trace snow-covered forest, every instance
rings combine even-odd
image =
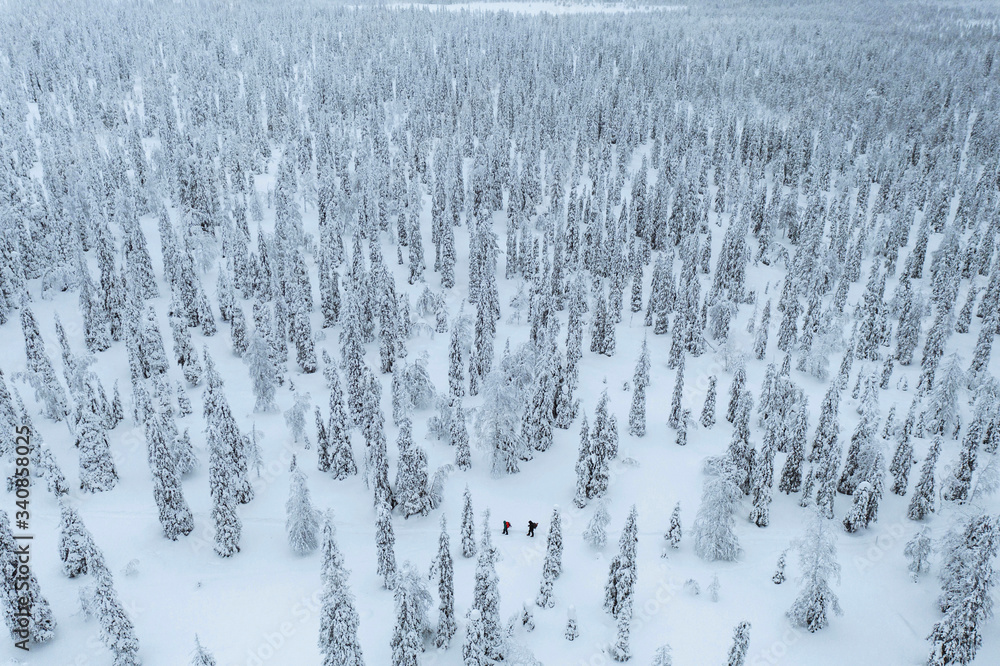
[[[775,2],[362,4],[201,0],[7,0],[0,3],[0,590],[6,628],[0,660],[8,665],[289,666],[685,665],[1000,664],[1000,627],[992,616],[1000,533],[1000,354],[990,354],[1000,326],[1000,5],[992,2]]]

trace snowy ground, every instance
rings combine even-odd
[[[474,469],[451,476],[442,508],[427,518],[395,519],[398,559],[426,569],[436,550],[439,512],[447,517],[453,545],[457,546],[462,490],[471,487],[480,527],[482,512],[488,508],[502,560],[498,563],[504,618],[537,594],[549,516],[555,504],[563,508],[565,574],[555,582],[556,609],[536,611],[536,631],[518,636],[544,664],[611,664],[601,647],[614,638],[614,625],[600,607],[608,564],[629,506],[637,505],[639,518],[639,586],[633,635],[635,663],[647,663],[658,644],[671,643],[677,664],[722,663],[734,626],[745,618],[752,623],[750,664],[918,664],[927,656],[925,636],[936,619],[937,582],[932,576],[915,585],[907,574],[902,549],[918,526],[905,518],[906,499],[887,493],[878,523],[859,534],[838,536],[843,582],[836,589],[845,613],[816,635],[791,627],[783,615],[796,594],[797,561],[789,557],[789,580],[778,588],[770,580],[777,557],[801,531],[803,516],[797,497],[775,493],[771,526],[762,530],[744,520],[750,505],[741,506],[737,529],[745,554],[738,562],[709,564],[693,555],[689,529],[700,499],[703,458],[725,451],[732,427],[722,418],[731,377],[715,353],[687,361],[685,406],[699,414],[709,374],[719,375],[719,421],[712,430],[692,430],[687,448],[678,448],[665,421],[674,375],[665,365],[670,336],[654,336],[627,312],[617,330],[619,351],[611,358],[584,353],[580,405],[591,415],[606,381],[622,441],[609,492],[612,520],[605,552],[594,552],[580,537],[594,507],[579,511],[572,504],[579,426],[555,431],[555,444],[511,478],[491,479],[485,453],[474,448]],[[373,513],[369,494],[358,477],[336,483],[315,470],[315,452],[292,447],[281,414],[254,414],[246,366],[231,354],[227,327],[213,338],[195,340],[209,347],[222,372],[229,401],[244,432],[255,426],[263,435],[264,470],[254,480],[256,499],[240,509],[244,530],[241,553],[227,561],[214,554],[199,388],[190,392],[196,413],[178,422],[190,429],[204,467],[184,482],[185,494],[195,514],[196,532],[174,543],[163,539],[152,498],[143,433],[127,420],[109,435],[122,481],[112,492],[83,496],[76,489],[70,494],[115,573],[119,592],[135,623],[146,665],[183,664],[196,633],[225,665],[317,663],[319,556],[293,557],[283,533],[291,454],[299,454],[317,507],[332,507],[361,617],[360,638],[369,664],[388,664],[394,601],[376,576]],[[77,596],[82,583],[62,576],[55,546],[59,514],[50,494],[35,492],[36,558],[31,562],[59,622],[59,639],[33,649],[22,663],[61,666],[110,663],[108,654],[96,638],[96,624],[81,617]],[[653,354],[646,437],[630,438],[625,427],[631,394],[623,391],[646,334]],[[82,347],[75,293],[33,303],[50,355],[59,353],[52,318],[58,311],[76,346]],[[447,390],[447,334],[410,340],[410,358],[428,350],[435,387]],[[54,451],[72,487],[76,488],[76,456],[64,425],[35,421]],[[456,550],[456,612],[461,618],[471,602],[475,561],[463,559]],[[107,385],[128,380],[121,343],[101,355],[95,369]],[[24,368],[21,332],[15,320],[2,328],[8,346],[2,360],[7,376]],[[670,510],[680,500],[686,536],[680,549],[661,559]],[[293,381],[327,409],[321,373],[305,377],[292,372]],[[779,268],[755,268],[750,286],[760,294],[782,276]],[[512,346],[526,339],[528,326],[503,323],[497,334],[498,351],[509,337]],[[572,644],[562,638],[568,605],[576,606],[582,636]],[[426,440],[431,470],[454,457],[446,443]],[[1000,662],[1000,643],[989,630],[976,664]],[[794,377],[817,407],[827,386],[795,371]],[[460,648],[425,653],[424,664],[460,664]],[[157,271],[162,270],[155,219],[142,222]],[[849,393],[841,406],[842,433],[850,433],[857,419]],[[782,357],[774,353],[761,362],[749,362],[749,385],[758,387],[766,363]],[[893,401],[904,414],[913,393],[889,390],[885,410]],[[970,350],[978,327],[952,337],[951,346]],[[448,308],[455,315],[467,273],[461,269]],[[720,601],[713,603],[705,591],[714,573],[721,581]],[[395,429],[387,418],[391,470],[395,469]],[[929,520],[936,537],[948,527],[946,513]],[[517,284],[501,279],[501,302],[506,305]],[[417,413],[415,436],[421,442],[429,412]],[[166,298],[155,299],[163,331],[167,331]],[[318,346],[338,358],[335,332]],[[409,287],[401,271],[396,282],[416,299],[423,285]],[[681,589],[693,577],[703,590],[697,598]],[[942,463],[955,458],[958,442],[947,440]],[[528,519],[541,523],[533,540],[524,535]],[[456,230],[459,252],[469,247],[464,227]],[[733,327],[741,341],[750,308]],[[504,519],[514,523],[509,537],[498,535]],[[292,405],[288,391],[281,390],[279,409]],[[121,573],[132,559],[139,560],[134,576]],[[929,442],[917,439],[917,458],[922,459]],[[306,215],[306,229],[315,232],[315,211]],[[368,364],[377,368],[377,347],[368,351]],[[838,497],[838,515],[845,513],[850,499]],[[387,384],[383,409],[391,415]],[[857,300],[861,284],[853,288],[849,302]]]
[[[464,617],[471,603],[475,561],[460,557],[458,530],[463,489],[471,488],[479,531],[488,508],[496,547],[504,619],[537,594],[552,506],[562,507],[565,571],[555,584],[556,608],[535,610],[536,630],[515,635],[546,666],[612,664],[603,648],[614,639],[615,625],[601,607],[608,565],[630,505],[639,509],[638,588],[632,634],[633,664],[648,664],[656,647],[669,642],[677,665],[724,663],[735,624],[747,619],[752,625],[748,664],[830,666],[849,664],[922,664],[927,657],[929,628],[938,620],[936,568],[915,584],[907,573],[902,547],[920,526],[906,518],[907,498],[886,492],[876,525],[851,536],[839,528],[851,498],[838,496],[836,529],[843,582],[835,588],[845,613],[815,635],[792,627],[784,615],[797,593],[798,561],[790,554],[785,584],[770,582],[777,558],[802,531],[805,515],[797,497],[775,493],[770,527],[761,529],[748,522],[749,500],[740,505],[736,528],[745,554],[734,563],[705,563],[693,553],[689,532],[701,497],[703,459],[724,452],[733,428],[723,417],[732,375],[723,366],[721,350],[687,360],[684,406],[699,415],[710,375],[718,375],[718,420],[713,429],[692,428],[686,449],[674,445],[675,434],[665,423],[675,372],[665,368],[670,336],[656,336],[626,310],[617,329],[617,352],[611,359],[585,351],[581,367],[580,407],[591,416],[605,386],[618,419],[621,450],[611,472],[609,544],[600,552],[588,547],[581,535],[595,508],[572,506],[580,419],[568,430],[555,430],[555,444],[512,476],[495,480],[472,429],[473,469],[448,478],[443,506],[426,518],[394,519],[397,562],[411,561],[424,572],[436,552],[440,514],[447,518],[455,559],[457,635],[451,650],[425,652],[423,665],[460,665]],[[376,575],[374,512],[360,476],[337,483],[316,470],[316,452],[293,445],[281,413],[293,403],[288,389],[278,391],[278,413],[256,414],[246,366],[231,353],[228,326],[210,339],[193,330],[196,347],[208,346],[224,380],[227,397],[242,431],[261,431],[264,466],[253,478],[256,499],[239,509],[244,528],[240,554],[227,560],[214,554],[200,386],[188,391],[196,412],[177,423],[190,429],[202,468],[184,479],[184,491],[195,517],[195,532],[173,543],[163,538],[154,503],[143,430],[128,419],[108,434],[121,481],[113,491],[91,495],[78,491],[78,458],[65,425],[34,417],[39,432],[52,448],[73,490],[69,496],[107,558],[122,600],[134,622],[146,666],[176,666],[189,660],[195,632],[224,666],[319,664],[319,552],[299,558],[290,551],[284,528],[292,454],[306,471],[315,505],[335,510],[338,542],[344,554],[361,619],[359,637],[369,666],[389,665],[394,600]],[[33,569],[58,621],[57,639],[24,654],[4,642],[0,655],[8,664],[83,666],[111,664],[111,656],[97,638],[97,623],[82,616],[78,596],[85,581],[66,579],[57,556],[59,509],[52,496],[36,485],[32,494]],[[33,308],[57,371],[61,367],[53,321],[58,312],[77,351],[84,349],[76,291],[42,300],[35,280]],[[648,336],[652,359],[645,438],[627,434],[630,380],[643,338]],[[540,13],[646,11],[622,6],[511,2],[400,6]],[[409,360],[426,350],[436,389],[446,392],[448,334],[424,335],[409,340]],[[0,328],[0,363],[7,379],[25,368],[23,337],[16,317]],[[142,224],[160,281],[161,296],[153,301],[169,353],[168,301],[155,217],[144,217]],[[509,338],[512,348],[528,338],[528,325],[507,322],[508,304],[519,283],[503,279],[503,254],[497,270],[504,318],[497,331],[497,354]],[[900,419],[912,400],[919,364],[897,369],[881,406],[883,418],[893,403]],[[116,378],[128,403],[128,368],[123,343],[117,343],[93,366],[109,390]],[[457,285],[447,296],[449,319],[459,312],[468,277],[468,238],[465,226],[456,229]],[[454,459],[448,444],[424,438],[430,410],[416,413],[414,438],[428,450],[430,470]],[[777,301],[783,268],[754,266],[747,287]],[[762,361],[748,361],[748,383],[757,395],[767,363],[782,361],[774,345],[780,317],[772,317],[769,355]],[[327,412],[323,374],[301,375],[289,364],[290,378]],[[826,384],[794,370],[793,379],[807,391],[811,407],[810,443]],[[680,549],[663,556],[670,510],[680,500],[685,533]],[[976,664],[1000,664],[1000,637],[995,619],[987,625]],[[416,300],[424,285],[407,285],[403,266],[395,266],[395,248],[386,243],[382,251],[396,274],[396,286]],[[976,318],[969,334],[952,334],[945,354],[957,349],[968,361],[981,324]],[[841,442],[846,442],[858,420],[849,390],[841,403]],[[581,637],[572,643],[562,639],[568,606],[576,607]],[[948,507],[927,520],[936,540],[955,519]],[[744,332],[753,307],[743,307],[731,331],[749,349],[752,339]],[[957,456],[959,442],[945,439],[938,479]],[[391,479],[395,474],[397,429],[386,419]],[[338,326],[316,345],[339,359]],[[714,574],[721,582],[720,600],[713,603],[706,590]],[[851,312],[864,287],[864,279],[852,286],[846,311]],[[430,196],[424,197],[424,239],[430,238]],[[383,375],[383,413],[391,415],[388,376]],[[305,211],[305,230],[317,233],[316,210]],[[722,242],[723,228],[713,227],[713,264]],[[378,369],[378,342],[368,346],[368,366]],[[922,461],[931,440],[915,439],[915,456]],[[696,597],[682,588],[689,578],[699,582],[702,593]],[[528,519],[541,523],[533,539],[524,535]],[[256,180],[261,195],[274,183],[268,175]],[[213,295],[216,275],[212,270],[201,277]],[[493,228],[502,239],[505,219],[497,213]],[[1000,374],[1000,354],[994,352],[989,371]],[[509,536],[499,535],[503,519],[514,523]],[[361,460],[362,437],[354,431],[356,457]],[[902,375],[908,376],[910,390],[894,388]],[[273,226],[273,210],[265,210],[265,232]],[[969,424],[969,407],[963,398],[962,424]],[[428,270],[428,282],[437,291],[438,277]],[[314,331],[322,332],[318,311],[312,321]],[[311,440],[316,441],[311,413],[307,419]],[[466,407],[475,407],[482,399],[466,398]],[[11,382],[29,399],[30,388]],[[778,454],[774,465],[780,470],[786,454]],[[309,262],[317,301],[315,265]],[[172,364],[171,378],[183,379]]]

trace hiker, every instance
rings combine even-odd
[[[502,534],[504,535],[508,535],[508,529],[511,525],[512,524],[507,521],[503,521],[503,530]]]
[[[534,536],[534,530],[538,527],[538,523],[529,520],[528,525],[528,531],[527,536],[532,537]]]

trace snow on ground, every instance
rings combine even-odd
[[[451,475],[442,507],[426,518],[394,519],[397,559],[425,570],[436,552],[440,513],[447,517],[455,557],[456,611],[461,627],[451,650],[425,652],[423,664],[460,665],[463,618],[471,603],[475,560],[460,557],[458,529],[463,488],[471,487],[479,533],[485,509],[491,512],[504,619],[537,595],[550,513],[554,504],[563,508],[564,573],[555,583],[556,608],[535,610],[536,631],[516,635],[547,666],[612,664],[602,647],[614,640],[615,625],[601,607],[608,565],[630,505],[638,506],[639,582],[632,635],[634,664],[647,664],[658,645],[671,643],[676,664],[723,663],[735,624],[745,619],[753,623],[748,664],[839,666],[843,664],[918,664],[927,656],[926,635],[938,617],[934,602],[939,588],[933,575],[913,584],[901,551],[919,525],[905,518],[907,500],[887,492],[876,525],[853,536],[836,529],[843,583],[835,588],[845,613],[816,635],[791,627],[784,616],[797,591],[798,562],[790,553],[786,581],[780,588],[770,581],[778,557],[801,532],[805,515],[797,498],[775,493],[770,527],[761,530],[748,522],[749,502],[741,503],[736,529],[746,554],[735,563],[706,563],[693,554],[690,529],[701,496],[703,458],[724,452],[733,429],[723,416],[732,377],[716,352],[687,360],[685,406],[699,415],[709,374],[719,376],[718,422],[711,430],[693,428],[686,448],[677,447],[665,421],[675,374],[665,368],[670,336],[655,336],[627,311],[617,329],[617,352],[612,359],[585,352],[581,369],[580,405],[590,416],[605,385],[618,420],[622,451],[611,472],[608,544],[601,553],[587,546],[581,535],[594,510],[572,506],[580,419],[568,431],[556,430],[553,447],[523,465],[520,475],[491,479],[486,453],[473,447],[473,470]],[[202,386],[189,391],[196,413],[178,421],[190,430],[203,467],[183,483],[195,520],[195,533],[174,543],[163,538],[153,500],[143,432],[127,420],[108,435],[122,482],[112,491],[84,497],[77,489],[77,457],[65,426],[36,418],[36,425],[54,451],[72,488],[71,497],[115,573],[117,588],[134,621],[146,666],[173,666],[187,662],[195,633],[224,666],[318,663],[319,553],[297,558],[289,549],[284,527],[291,455],[297,454],[307,474],[315,506],[335,509],[337,534],[361,617],[359,637],[369,665],[389,664],[394,596],[382,589],[376,572],[374,522],[370,494],[358,476],[337,483],[315,469],[315,453],[292,446],[281,413],[255,414],[247,369],[231,352],[227,325],[207,339],[192,329],[197,345],[206,344],[220,369],[229,401],[242,431],[261,430],[264,468],[254,479],[256,499],[239,509],[244,528],[240,554],[227,560],[214,554],[204,433],[200,405]],[[111,663],[108,653],[96,638],[97,624],[82,617],[77,596],[84,582],[64,578],[56,553],[59,513],[52,496],[39,489],[34,494],[35,572],[59,622],[58,639],[17,656],[24,664],[70,666]],[[639,440],[626,434],[630,393],[623,391],[646,335],[652,356],[647,435]],[[77,350],[84,348],[75,292],[33,303],[50,357],[59,359],[52,318],[58,311]],[[447,391],[447,334],[411,339],[408,358],[429,351],[431,375],[438,390]],[[126,403],[128,370],[122,343],[116,343],[94,366],[108,388],[117,377]],[[448,297],[449,315],[456,315],[467,287],[468,231],[457,227],[458,284]],[[23,340],[16,318],[1,329],[8,346],[2,357],[7,376],[24,369]],[[454,458],[447,443],[423,439],[430,411],[416,413],[415,438],[428,449],[430,470]],[[670,512],[680,500],[685,537],[679,550],[662,559]],[[289,364],[291,380],[327,411],[322,373],[303,376]],[[750,274],[749,288],[772,295],[783,270],[759,265]],[[794,380],[806,389],[812,406],[810,437],[826,385],[793,370]],[[496,334],[498,355],[508,338],[512,347],[527,339],[527,324],[507,324],[506,315]],[[387,376],[382,376],[391,477],[395,475],[395,438]],[[771,353],[763,362],[749,361],[749,386],[758,387],[767,363],[783,358],[773,347],[778,322],[772,318]],[[156,270],[163,276],[159,240],[154,217],[142,219]],[[976,664],[1000,663],[1000,641],[989,630]],[[848,437],[858,419],[848,391],[840,408],[842,441]],[[384,251],[398,284],[415,301],[424,285],[409,286],[388,245]],[[581,637],[572,643],[562,637],[568,605],[577,609]],[[904,413],[913,393],[889,389],[883,410],[893,403]],[[979,329],[953,336],[950,348],[971,349]],[[338,359],[337,327],[317,345]],[[733,335],[751,344],[744,330],[752,308],[743,307]],[[500,278],[501,304],[506,307],[518,284]],[[948,528],[947,513],[929,519],[935,538]],[[706,589],[716,573],[721,583],[720,601],[712,603]],[[167,297],[153,299],[167,336]],[[959,443],[946,439],[942,464],[955,459]],[[688,578],[698,582],[703,594],[694,597],[682,589]],[[316,233],[316,213],[310,209],[305,216],[306,231]],[[368,348],[368,365],[379,367],[376,342]],[[279,410],[291,407],[290,393],[278,392]],[[525,536],[527,520],[540,522],[534,539]],[[851,499],[838,495],[836,512],[842,517]],[[916,456],[921,460],[930,441],[917,439]],[[425,199],[424,233],[429,235],[429,197]],[[509,536],[499,535],[503,519],[514,524]],[[853,285],[849,303],[857,301],[864,284]],[[132,559],[139,561],[134,576],[122,573]],[[916,367],[901,369],[916,386]],[[207,286],[215,283],[214,272],[201,276]],[[503,217],[495,215],[495,229],[502,234]],[[269,187],[270,178],[258,178],[258,189]],[[361,437],[353,433],[360,465]],[[715,256],[723,235],[715,229]]]

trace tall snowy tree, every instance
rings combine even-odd
[[[291,475],[291,481],[289,498],[286,503],[286,531],[291,548],[297,555],[303,555],[315,550],[318,545],[319,514],[312,506],[304,472],[298,466],[293,455]]]
[[[995,517],[980,515],[970,520],[961,539],[952,544],[952,551],[947,558],[943,578],[945,596],[951,602],[945,608],[945,616],[935,624],[929,637],[932,647],[927,662],[928,666],[944,666],[948,664],[967,664],[973,661],[982,643],[985,621],[991,617],[993,602],[990,591],[996,580],[992,563],[1000,546],[1000,530]]]
[[[787,615],[794,625],[806,628],[811,632],[824,628],[829,620],[829,612],[841,613],[838,599],[830,587],[831,581],[840,581],[840,566],[836,559],[836,541],[821,510],[817,510],[807,523],[806,533],[797,543],[802,574],[800,581],[800,592]]]
[[[724,468],[721,473],[711,476],[704,482],[702,500],[693,525],[693,533],[695,552],[705,561],[735,561],[743,551],[734,530],[735,522],[733,515],[737,501],[741,493],[729,470]]]
[[[482,656],[493,661],[503,661],[506,645],[504,630],[500,616],[500,604],[499,581],[495,566],[497,554],[492,544],[490,527],[489,512],[485,514],[482,540],[480,546],[475,577],[473,609],[480,612],[484,636]]]
[[[376,523],[377,573],[382,578],[383,588],[393,590],[396,584],[397,568],[395,556],[395,538],[391,520],[390,506],[383,502],[376,507]]]
[[[153,476],[153,488],[154,496],[159,512],[160,523],[166,537],[172,540],[190,533],[194,527],[193,517],[183,494],[177,462],[172,452],[171,431],[176,435],[176,428],[170,428],[167,423],[168,415],[163,412],[154,412],[147,418],[145,426],[149,466]]]
[[[435,643],[438,648],[447,649],[457,630],[454,605],[454,579],[453,562],[450,549],[450,540],[448,535],[445,517],[442,516],[437,558],[435,562],[438,575],[438,590],[439,604],[438,622],[436,630]]]
[[[364,666],[363,653],[357,636],[359,617],[355,607],[355,599],[348,586],[349,571],[344,567],[343,557],[336,544],[332,512],[327,510],[322,527],[322,591],[320,617],[319,647],[323,657],[323,666]]]
[[[48,602],[41,594],[40,588],[34,572],[24,565],[24,556],[19,554],[23,552],[11,531],[10,519],[5,511],[0,510],[0,605],[2,605],[4,617],[15,647],[28,651],[31,643],[42,643],[51,640],[54,636],[55,620]]]

